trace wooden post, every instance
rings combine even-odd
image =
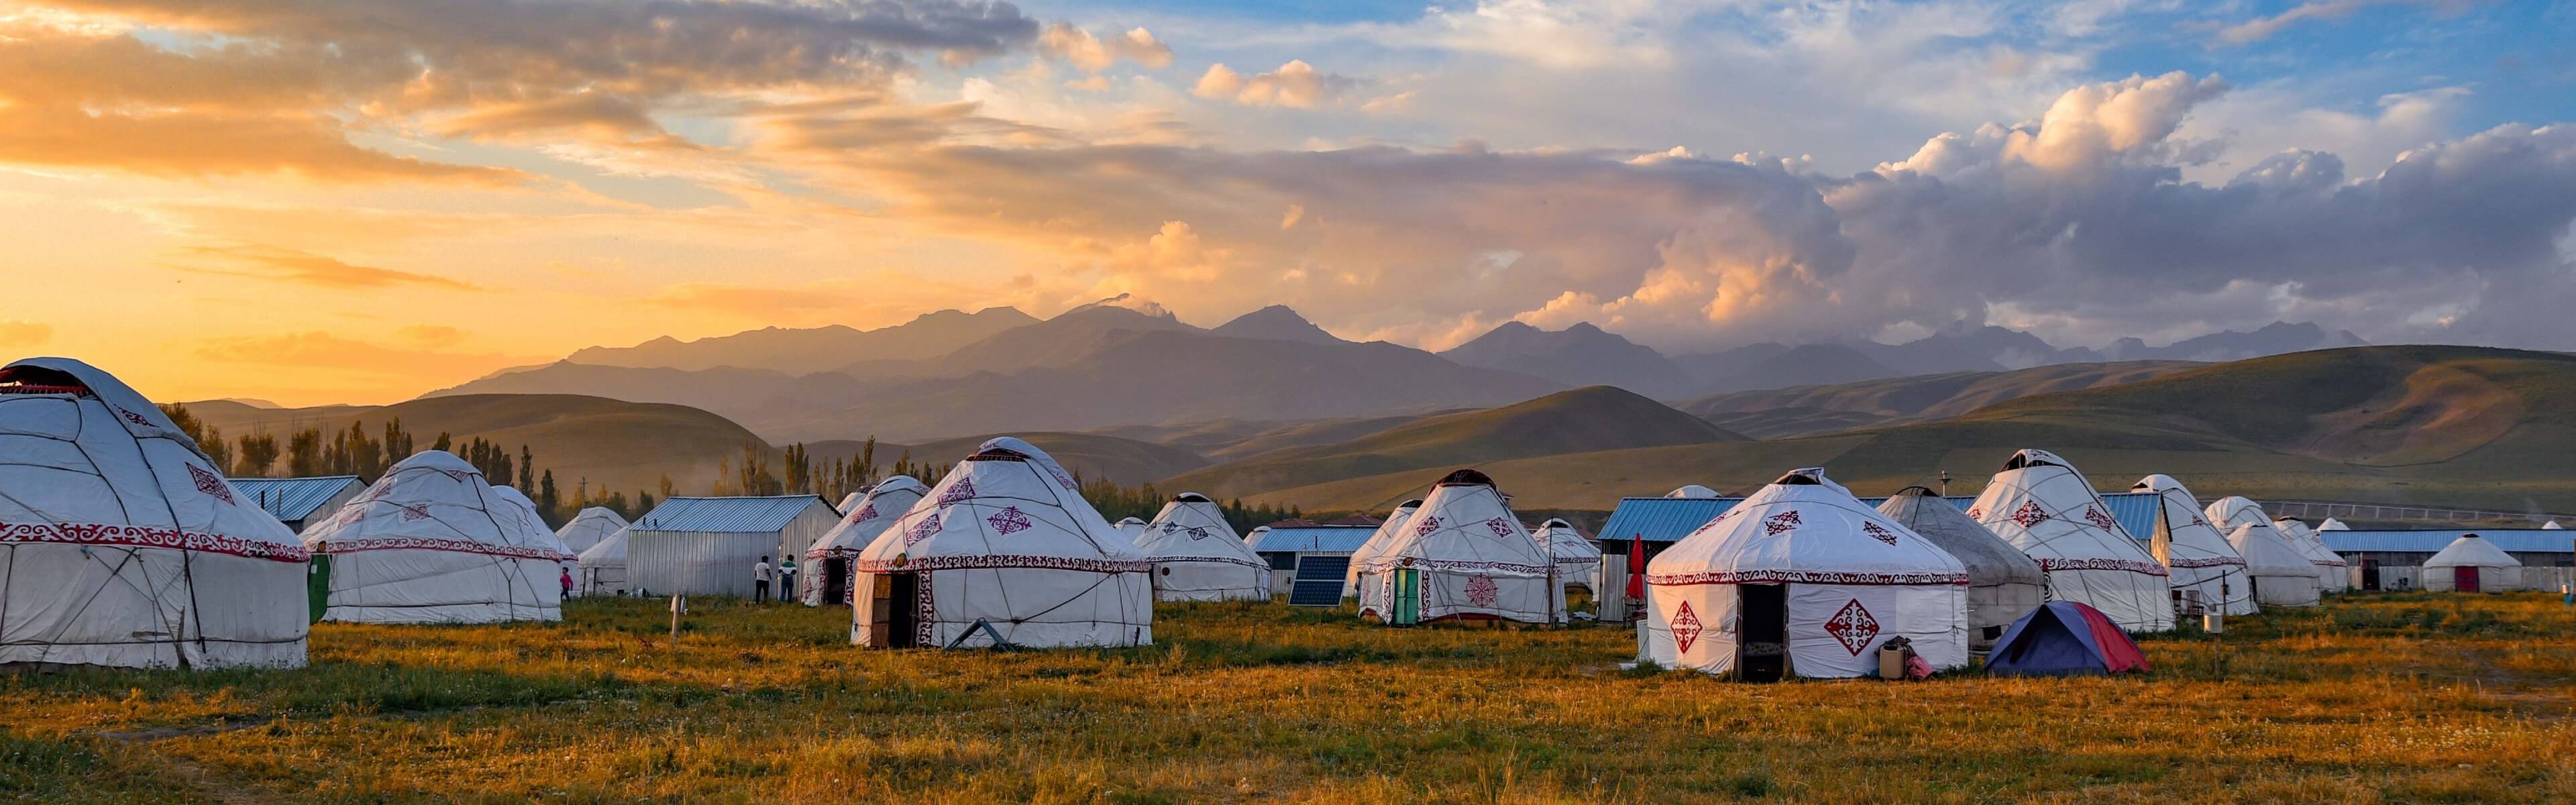
[[[677,639],[681,616],[685,609],[685,598],[679,594],[673,594],[670,604],[670,619],[669,648],[676,649]]]

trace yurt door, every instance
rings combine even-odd
[[[316,553],[312,555],[308,571],[308,579],[309,623],[319,623],[327,610],[330,588],[331,564],[332,555]]]
[[[2476,567],[2453,567],[2455,589],[2460,592],[2480,592],[2480,569]]]
[[[1787,661],[1786,584],[1742,584],[1736,586],[1740,597],[1739,678],[1751,682],[1777,681],[1785,674]]]
[[[1410,568],[1397,568],[1393,573],[1392,620],[1393,625],[1412,625],[1418,623],[1420,618],[1420,594],[1418,570]]]
[[[852,600],[850,588],[851,570],[847,558],[834,557],[825,559],[821,570],[823,574],[821,581],[824,585],[824,601],[826,605],[844,603]]]
[[[870,646],[888,648],[910,648],[916,646],[918,630],[918,584],[927,582],[928,574],[918,572],[880,573],[870,575],[867,604]]]

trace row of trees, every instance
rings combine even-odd
[[[1170,494],[1161,491],[1150,483],[1128,488],[1108,479],[1084,480],[1077,472],[1077,482],[1084,497],[1109,521],[1114,522],[1130,517],[1151,521],[1170,500]],[[1280,508],[1267,504],[1248,506],[1238,499],[1217,504],[1228,523],[1239,534],[1247,534],[1254,528],[1282,520],[1302,518],[1303,512],[1296,507]]]
[[[803,442],[795,443],[780,451],[778,470],[773,471],[765,445],[747,441],[742,447],[738,465],[732,456],[720,460],[717,476],[711,487],[711,496],[813,494],[835,503],[852,492],[864,490],[885,477],[904,475],[933,484],[950,466],[914,462],[906,449],[880,477],[876,454],[877,441],[870,437],[855,456],[817,458]]]
[[[371,484],[393,465],[418,452],[417,440],[397,416],[373,431],[362,421],[327,432],[316,426],[289,433],[282,449],[276,436],[262,429],[228,440],[217,426],[199,419],[182,404],[161,405],[162,410],[231,477],[250,478],[352,475]],[[550,525],[558,527],[587,506],[604,506],[631,520],[650,510],[658,499],[653,492],[638,490],[633,497],[603,489],[593,491],[585,478],[576,482],[572,496],[566,498],[550,469],[539,469],[530,445],[521,444],[515,456],[505,445],[476,436],[459,445],[449,433],[438,433],[429,448],[454,453],[481,472],[489,483],[513,487],[530,498]],[[661,482],[660,499],[669,498],[672,484],[666,475]]]

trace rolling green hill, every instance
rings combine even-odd
[[[1169,479],[1164,487],[1192,489],[1223,498],[1361,477],[1416,470],[1440,470],[1528,456],[1556,455],[1573,451],[1739,442],[1745,438],[1636,394],[1611,387],[1595,386],[1559,393],[1500,408],[1429,417],[1338,444],[1284,448]],[[1422,484],[1438,477],[1435,471]]]
[[[1682,403],[1675,407],[1754,438],[1770,439],[1817,435],[1853,429],[1953,417],[2000,402],[2043,393],[2127,384],[2206,365],[2182,361],[2127,361],[2052,365],[2002,372],[1957,372],[1718,394]]]
[[[2305,497],[2549,511],[2576,510],[2576,356],[2491,348],[2408,346],[2323,350],[2205,366],[2129,383],[2021,397],[1938,421],[1886,426],[1832,435],[1746,443],[1703,444],[1515,457],[1481,466],[1527,508],[1608,509],[1623,495],[1657,494],[1687,482],[1742,492],[1796,466],[1819,465],[1861,494],[1882,494],[1950,472],[1952,493],[1975,493],[2015,448],[2040,447],[2065,455],[2103,489],[2123,489],[2144,474],[2163,472],[2180,478],[2202,496]],[[1437,472],[1388,472],[1320,479],[1249,493],[1247,499],[1297,504],[1311,511],[1379,508],[1401,490],[1436,480]]]
[[[447,432],[460,442],[477,436],[511,446],[528,445],[541,469],[551,469],[567,495],[576,482],[586,478],[593,487],[628,492],[654,489],[666,473],[683,494],[702,494],[712,485],[719,460],[739,456],[746,443],[768,446],[743,427],[708,412],[679,405],[631,402],[575,395],[469,394],[416,399],[387,406],[329,406],[300,409],[259,408],[227,401],[204,401],[185,404],[199,417],[233,437],[263,429],[281,438],[301,428],[344,429],[361,420],[373,431],[397,416],[425,450],[438,433]]]

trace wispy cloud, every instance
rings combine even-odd
[[[187,258],[176,266],[185,271],[288,282],[335,290],[371,290],[405,286],[464,291],[482,290],[479,286],[446,277],[352,264],[327,256],[266,244],[240,244],[223,246],[190,246],[179,249]]]

